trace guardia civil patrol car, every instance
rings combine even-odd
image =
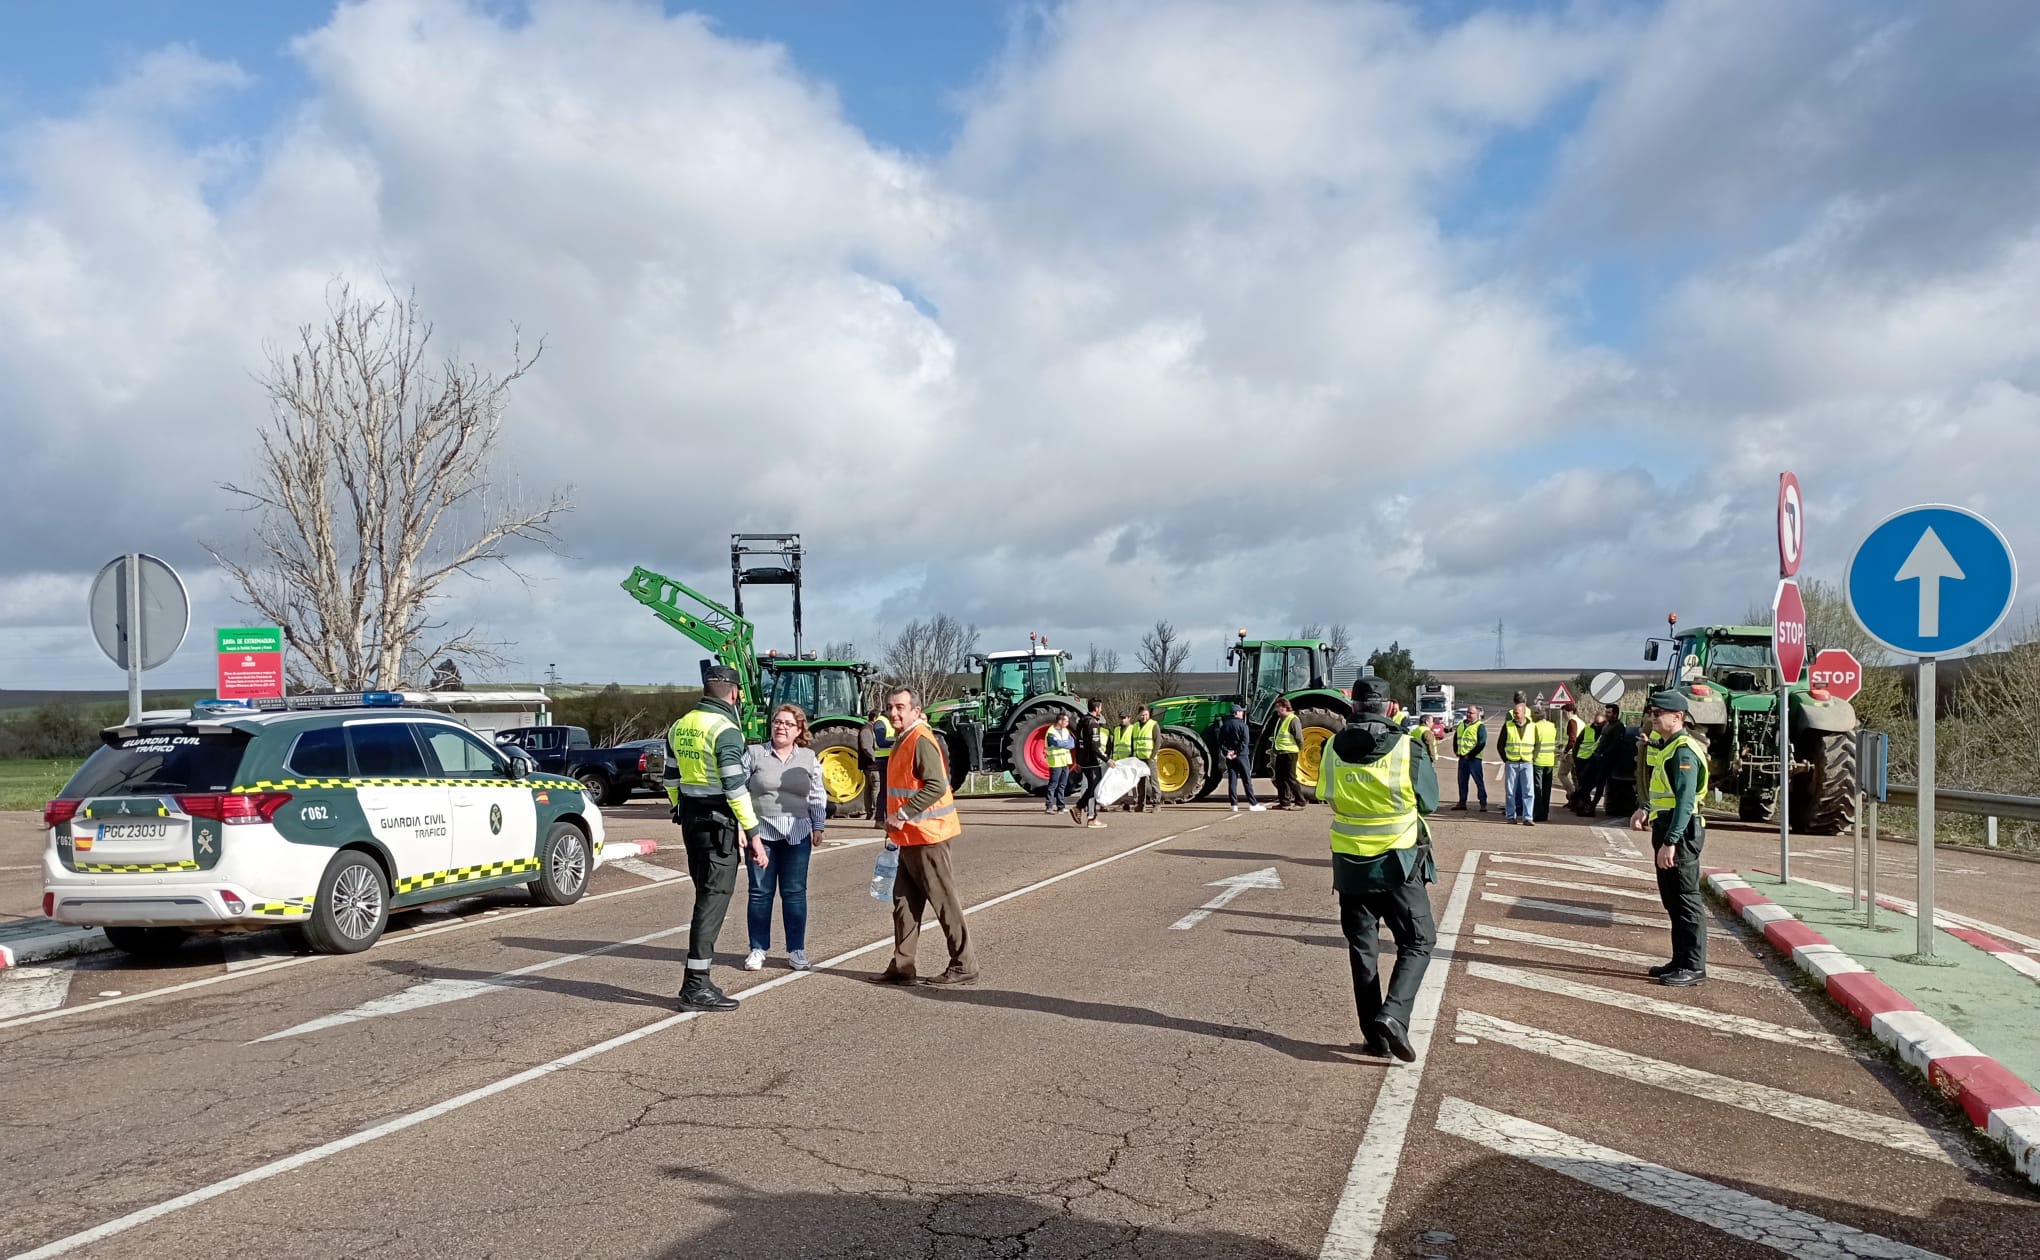
[[[543,905],[577,902],[601,858],[604,830],[598,809],[572,778],[539,776],[522,750],[499,749],[454,718],[407,705],[402,693],[371,692],[256,702],[211,701],[103,731],[102,743],[45,810],[44,913],[62,923],[103,926],[111,943],[132,953],[155,954],[173,949],[193,932],[243,931],[292,924],[319,952],[348,953],[368,948],[382,935],[392,910],[524,884]]]

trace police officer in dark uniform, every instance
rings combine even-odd
[[[1700,863],[1706,828],[1699,807],[1709,784],[1707,746],[1685,728],[1690,703],[1683,693],[1668,690],[1652,694],[1645,720],[1643,806],[1632,815],[1631,826],[1641,831],[1647,824],[1652,832],[1657,882],[1663,904],[1672,922],[1672,959],[1648,970],[1662,985],[1692,987],[1706,981],[1706,941]]]
[[[1334,886],[1339,898],[1342,930],[1347,942],[1356,1010],[1364,1034],[1363,1052],[1413,1061],[1417,1055],[1407,1033],[1411,1013],[1436,937],[1427,885],[1437,878],[1424,817],[1438,808],[1438,782],[1427,742],[1404,734],[1387,715],[1387,686],[1373,678],[1355,683],[1358,716],[1325,745],[1316,794],[1333,807],[1330,828]],[[1385,922],[1395,940],[1398,955],[1383,998],[1378,971],[1379,926]]]
[[[703,663],[704,697],[696,707],[673,724],[669,737],[674,772],[669,781],[675,820],[682,828],[689,872],[695,892],[685,979],[678,998],[682,1010],[711,1012],[735,1010],[739,1004],[716,986],[710,976],[716,939],[725,920],[745,845],[759,870],[769,861],[748,790],[751,766],[740,718],[742,699],[741,676],[731,667]]]

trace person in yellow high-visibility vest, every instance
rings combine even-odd
[[[1118,724],[1112,735],[1110,759],[1115,761],[1131,757],[1135,722],[1132,713],[1124,712],[1119,715]],[[1134,808],[1135,798],[1134,793],[1130,791],[1120,799],[1119,812],[1131,812]]]
[[[1700,859],[1705,840],[1705,823],[1699,808],[1709,786],[1708,750],[1686,727],[1690,702],[1680,691],[1662,691],[1651,696],[1645,718],[1644,758],[1647,771],[1647,802],[1632,816],[1631,827],[1651,828],[1657,881],[1662,903],[1672,921],[1672,958],[1668,963],[1648,969],[1661,985],[1689,988],[1706,980],[1706,925],[1701,890]]]
[[[1427,886],[1437,878],[1424,817],[1438,808],[1438,782],[1428,746],[1392,725],[1386,713],[1386,687],[1377,680],[1363,679],[1355,684],[1358,715],[1324,747],[1316,795],[1331,805],[1330,845],[1343,934],[1347,942],[1355,1005],[1364,1038],[1362,1053],[1411,1061],[1417,1056],[1408,1030],[1412,1011],[1436,938]],[[1396,943],[1397,955],[1384,997],[1379,980],[1378,954],[1380,926],[1385,923]]]
[[[1503,761],[1505,821],[1527,826],[1534,825],[1532,819],[1534,791],[1533,759],[1536,739],[1529,706],[1519,701],[1504,719],[1498,738]]]
[[[1548,821],[1553,778],[1559,757],[1561,740],[1557,725],[1549,719],[1547,710],[1541,705],[1533,708],[1533,822],[1540,823]]]
[[[1272,776],[1275,784],[1277,799],[1274,809],[1303,808],[1306,803],[1304,794],[1296,778],[1296,770],[1301,749],[1301,724],[1287,698],[1279,698],[1274,703],[1274,723],[1270,746]]]
[[[1160,795],[1157,777],[1157,759],[1159,735],[1159,724],[1153,717],[1151,708],[1143,703],[1137,710],[1131,730],[1128,751],[1121,755],[1129,755],[1145,764],[1147,772],[1135,789],[1135,811],[1155,812],[1158,808]]]
[[[694,896],[684,982],[679,994],[680,1009],[701,1012],[733,1011],[740,1005],[716,986],[710,976],[716,939],[723,925],[734,888],[741,850],[748,848],[753,863],[762,870],[770,863],[749,789],[753,766],[741,728],[742,677],[730,666],[703,664],[703,699],[670,727],[669,740],[676,761],[672,796],[675,820],[680,824]]]

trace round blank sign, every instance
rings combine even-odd
[[[1604,704],[1611,705],[1617,704],[1626,692],[1626,684],[1619,674],[1611,671],[1606,671],[1596,675],[1591,681],[1589,691],[1596,700]]]
[[[104,566],[94,580],[89,597],[90,621],[94,635],[104,654],[123,670],[129,666],[128,643],[132,640],[139,644],[139,669],[150,670],[165,664],[181,645],[189,629],[190,609],[188,594],[179,576],[167,563],[152,555],[138,555],[140,588],[139,619],[132,616],[128,607],[128,556],[119,557]]]

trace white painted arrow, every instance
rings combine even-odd
[[[1966,576],[1933,529],[1928,527],[1896,574],[1895,581],[1918,580],[1918,635],[1922,638],[1939,637],[1941,585],[1942,580],[1964,581]]]
[[[1220,909],[1249,889],[1279,889],[1283,887],[1276,868],[1268,867],[1260,870],[1213,881],[1208,886],[1222,887],[1226,890],[1171,925],[1171,930],[1187,930],[1193,928],[1216,910]]]

